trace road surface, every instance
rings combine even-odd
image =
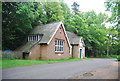
[[[16,67],[4,69],[2,71],[2,79],[70,79],[80,75],[82,75],[86,73],[89,73],[85,75],[89,76],[90,72],[94,73],[95,71],[100,71],[98,70],[106,68],[110,67],[113,62],[115,62],[116,59],[97,59],[93,58],[95,59],[87,60],[78,61],[70,62],[54,63],[50,64],[34,65],[30,66]],[[118,71],[118,67],[114,67],[114,69],[117,73]],[[101,75],[102,73],[97,72],[99,73],[96,75]],[[107,78],[103,78],[105,79],[109,79],[109,77]],[[93,76],[93,74],[90,75]],[[115,74],[114,76],[116,76]],[[79,76],[78,78],[80,78]],[[118,78],[118,75],[117,76]],[[98,78],[99,80],[99,77]]]

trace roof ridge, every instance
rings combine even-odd
[[[67,32],[75,35],[79,37],[83,37],[81,36],[80,36],[72,32],[68,31],[65,32]]]
[[[37,26],[42,26],[52,24],[59,22],[63,22],[61,21],[54,21],[56,22],[52,22],[44,24],[39,25]]]

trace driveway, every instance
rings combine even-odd
[[[110,67],[113,62],[115,62],[116,59],[94,59],[96,58],[89,60],[78,61],[70,62],[54,63],[50,64],[34,65],[30,66],[16,67],[4,69],[2,71],[2,78],[5,79],[68,79],[72,77],[80,75],[91,72],[92,71],[93,71],[104,68]],[[114,68],[118,71],[118,67]]]

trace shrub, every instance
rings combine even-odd
[[[111,55],[111,57],[116,58],[119,56],[117,55]]]
[[[120,61],[120,54],[117,58],[118,61]]]
[[[104,56],[100,56],[100,58],[113,58],[110,56],[102,55]]]

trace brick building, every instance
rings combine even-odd
[[[56,59],[67,59],[71,57],[78,58],[83,58],[85,55],[85,47],[82,37],[80,37],[70,32],[66,32],[66,31],[62,22],[59,21],[59,22],[50,23],[45,25],[40,26],[36,26],[30,33],[28,36],[27,41],[26,43],[17,49],[17,51],[21,51],[22,53],[22,58],[27,59],[43,59],[47,60]],[[74,37],[74,41],[73,39]],[[76,41],[78,42],[75,42]]]

